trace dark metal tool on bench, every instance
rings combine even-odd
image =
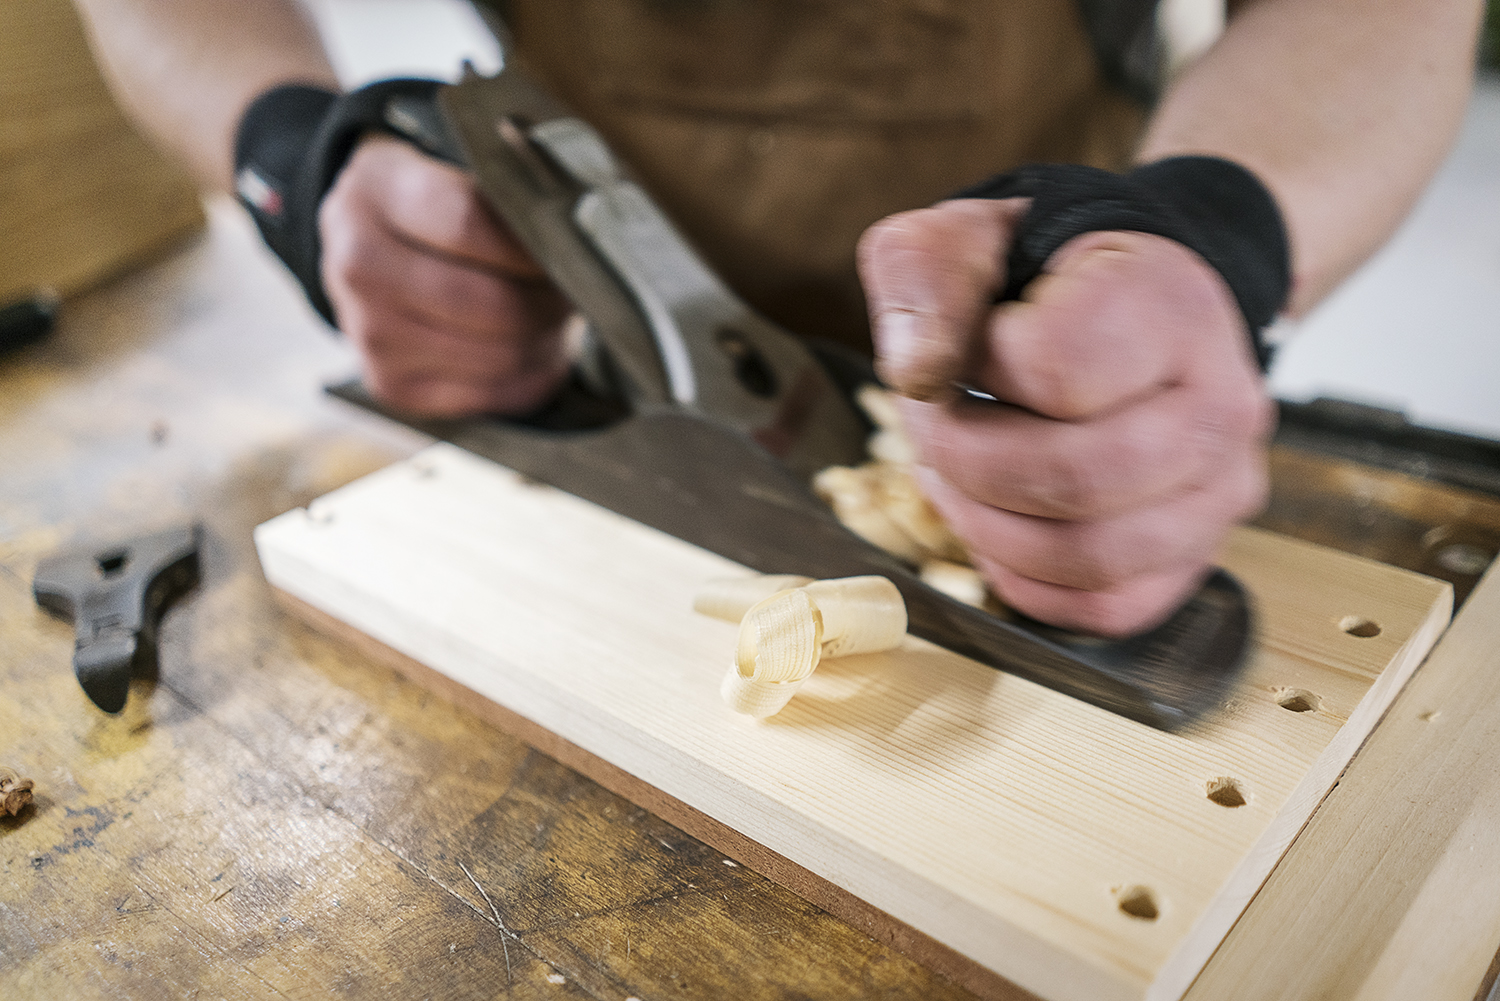
[[[201,531],[197,525],[168,530],[115,545],[67,552],[42,560],[32,581],[35,600],[46,610],[75,622],[76,642],[73,663],[78,680],[89,698],[105,712],[118,713],[126,702],[131,677],[154,673],[157,625],[166,607],[198,581],[198,549]]]
[[[810,477],[825,466],[862,461],[868,426],[832,374],[805,344],[753,312],[699,259],[590,127],[507,64],[497,78],[467,77],[438,98],[447,123],[428,123],[425,134],[451,132],[482,193],[588,321],[613,374],[612,394],[590,396],[575,385],[547,412],[527,422],[488,419],[424,424],[424,429],[479,454],[761,571],[829,578],[873,573],[891,578],[907,600],[911,632],[958,652],[1154,726],[1177,729],[1219,702],[1245,654],[1252,627],[1246,597],[1235,579],[1220,570],[1169,622],[1147,635],[1114,643],[1076,637],[1032,623],[1006,621],[951,599],[922,583],[909,566],[846,530],[809,488]],[[356,384],[334,391],[379,410]]]

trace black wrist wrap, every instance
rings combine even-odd
[[[337,324],[320,278],[319,205],[365,133],[378,131],[410,140],[429,153],[453,159],[434,101],[442,83],[433,80],[395,79],[377,82],[340,97],[325,89],[301,85],[286,85],[272,89],[254,100],[241,119],[235,142],[236,192],[254,219],[267,244],[297,278],[315,309],[331,324]]]
[[[1273,349],[1261,335],[1285,303],[1291,287],[1290,251],[1282,216],[1272,195],[1251,172],[1229,161],[1207,156],[1182,156],[1148,164],[1123,175],[1081,165],[1033,164],[992,178],[952,196],[993,198],[1028,197],[1034,199],[1016,234],[1008,258],[1008,282],[1001,299],[1014,299],[1042,270],[1048,258],[1066,242],[1086,232],[1112,230],[1137,231],[1171,238],[1197,253],[1220,273],[1240,306],[1262,371],[1269,366]]]

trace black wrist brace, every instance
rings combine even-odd
[[[381,132],[409,140],[430,154],[451,160],[456,157],[434,102],[442,83],[430,80],[398,79],[381,81],[341,96],[324,89],[297,84],[276,87],[254,100],[240,121],[235,142],[235,193],[249,211],[266,243],[297,278],[315,309],[333,326],[337,323],[320,278],[319,206],[360,140],[367,132]]]
[[[952,196],[956,198],[1032,197],[1032,204],[1017,231],[1008,256],[1008,281],[1001,300],[1018,298],[1023,288],[1041,273],[1048,258],[1066,242],[1086,232],[1110,230],[1136,231],[1170,238],[1196,252],[1224,278],[1243,314],[1261,370],[1268,368],[1273,350],[1262,335],[1287,300],[1291,281],[1290,250],[1282,216],[1272,195],[1252,173],[1229,161],[1207,156],[1182,156],[1147,164],[1123,175],[1085,166],[1052,164],[1030,165],[992,178]]]

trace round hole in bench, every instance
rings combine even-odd
[[[1206,784],[1206,795],[1209,800],[1223,807],[1232,808],[1243,806],[1248,802],[1241,784],[1237,779],[1227,776],[1220,776],[1209,780]]]
[[[1319,697],[1313,693],[1303,689],[1295,688],[1279,688],[1273,692],[1277,704],[1281,707],[1290,711],[1300,713],[1318,710],[1321,701]]]
[[[1160,911],[1153,893],[1148,887],[1137,885],[1118,888],[1115,893],[1120,911],[1131,917],[1142,920],[1152,921],[1158,918]]]

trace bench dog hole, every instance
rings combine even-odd
[[[1128,916],[1142,920],[1153,921],[1158,918],[1160,911],[1152,891],[1147,886],[1131,885],[1114,889],[1119,909]]]
[[[1274,690],[1275,701],[1281,707],[1290,711],[1299,713],[1318,710],[1321,699],[1315,694],[1305,690],[1296,688],[1282,688]]]
[[[1339,628],[1347,634],[1360,638],[1371,638],[1380,635],[1381,629],[1379,624],[1359,616],[1350,615],[1343,618],[1339,623]]]
[[[1244,793],[1243,787],[1236,778],[1225,776],[1220,776],[1209,780],[1206,784],[1206,795],[1209,800],[1223,807],[1234,808],[1246,805],[1248,801]]]

